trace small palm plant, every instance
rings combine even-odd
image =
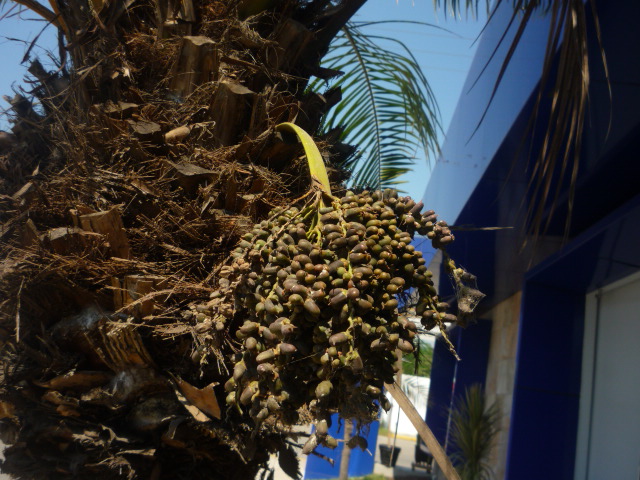
[[[482,388],[479,384],[475,384],[465,390],[464,396],[460,397],[451,413],[451,439],[454,450],[452,458],[462,480],[489,480],[494,476],[488,461],[488,458],[495,438],[499,430],[500,410],[498,403],[487,405]]]

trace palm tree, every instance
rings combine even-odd
[[[494,476],[491,470],[488,460],[495,438],[499,431],[500,409],[497,403],[487,405],[481,385],[476,384],[465,389],[464,394],[459,397],[451,413],[451,442],[454,453],[453,458],[462,480],[491,480]]]
[[[270,453],[278,453],[282,468],[294,477],[299,474],[287,429],[277,425],[255,430],[249,416],[218,408],[223,383],[229,380],[235,345],[229,338],[209,333],[222,321],[205,317],[206,302],[217,302],[211,278],[224,279],[223,263],[242,235],[274,207],[288,205],[308,192],[310,182],[300,146],[273,126],[291,121],[315,135],[329,164],[331,183],[339,186],[351,169],[356,183],[384,187],[410,166],[378,139],[398,140],[403,124],[414,123],[407,145],[434,146],[436,106],[419,70],[408,54],[396,79],[405,96],[394,104],[375,76],[385,69],[383,52],[348,21],[366,0],[165,0],[50,0],[48,6],[33,0],[14,0],[13,4],[31,9],[58,29],[60,41],[56,68],[48,72],[36,59],[30,64],[30,96],[18,94],[11,100],[14,128],[0,143],[0,240],[2,244],[0,275],[0,316],[3,367],[0,388],[2,438],[8,445],[2,470],[23,478],[95,477],[104,478],[251,478],[264,469]],[[534,8],[549,8],[556,25],[570,29],[552,36],[548,56],[551,60],[557,44],[564,48],[574,28],[566,19],[581,13],[579,0],[562,0],[546,3],[515,1],[514,21],[519,15],[524,25]],[[340,75],[340,55],[325,58],[333,41],[349,43],[361,70],[322,94],[308,86],[311,76],[326,80]],[[328,113],[342,98],[361,100],[348,89],[363,87],[370,109],[379,99],[386,107],[376,112],[387,124],[364,125],[368,112],[343,105]],[[555,115],[576,115],[568,136],[578,139],[584,94],[579,92],[571,105],[559,105]],[[363,161],[346,143],[368,129],[373,132],[372,154]],[[461,8],[475,8],[477,2],[443,4],[457,15]],[[547,157],[559,150],[551,133]],[[583,52],[572,41],[567,56]],[[397,108],[406,107],[407,115],[397,115]],[[189,417],[175,399],[182,399]]]

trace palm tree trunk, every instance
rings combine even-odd
[[[334,75],[318,65],[332,38],[366,0],[265,2],[264,9],[250,12],[238,1],[193,0],[105,2],[94,0],[51,2],[56,12],[34,2],[18,1],[57,25],[65,39],[59,70],[48,72],[35,60],[30,70],[38,80],[34,92],[43,109],[35,109],[28,99],[18,96],[12,101],[15,123],[0,182],[0,321],[2,325],[4,375],[0,381],[3,438],[13,444],[6,449],[2,471],[21,477],[46,478],[56,475],[84,478],[211,478],[253,478],[273,452],[290,459],[286,428],[254,432],[251,412],[226,411],[223,387],[234,365],[234,325],[204,314],[222,263],[241,236],[275,206],[287,204],[307,192],[310,181],[305,165],[296,161],[302,151],[272,129],[278,122],[293,121],[314,135],[323,115],[335,103],[305,89],[310,75]],[[348,149],[326,143],[337,163]],[[187,418],[176,397],[198,406]],[[330,171],[336,185],[345,174],[336,165]]]

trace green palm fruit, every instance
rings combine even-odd
[[[347,266],[346,262],[342,259],[340,259],[333,262],[328,265],[328,269],[329,273],[333,275],[339,268],[343,268]]]
[[[397,287],[399,286],[392,284],[390,284],[386,286],[386,291],[391,294],[395,294],[399,292],[397,291],[400,291],[400,287]]]
[[[281,335],[285,338],[287,338],[294,334],[297,328],[295,325],[288,323],[283,323],[281,326],[280,331]]]
[[[368,385],[365,390],[365,391],[369,396],[374,397],[379,397],[381,393],[381,389],[373,385]]]
[[[289,343],[280,343],[279,348],[280,353],[283,354],[292,354],[296,352],[297,351],[297,347]]]
[[[373,308],[372,302],[371,302],[367,299],[363,298],[359,298],[357,301],[357,306],[361,312],[366,312]]]
[[[304,301],[301,295],[295,293],[290,295],[288,301],[293,305],[302,305]]]
[[[367,253],[350,253],[349,256],[349,260],[352,265],[359,265],[357,264],[367,263],[371,258],[371,256]]]
[[[337,211],[336,213],[332,208],[331,211],[321,215],[320,220],[321,223],[326,224],[335,224],[340,220],[340,216]]]
[[[338,445],[338,441],[333,437],[330,435],[326,435],[322,440],[322,444],[326,447],[331,449],[335,449]]]
[[[260,325],[256,322],[249,321],[245,321],[242,327],[239,329],[243,334],[248,335],[252,334],[258,331]]]
[[[353,373],[361,373],[364,367],[362,359],[358,353],[354,351],[347,357],[347,361]]]
[[[323,420],[318,420],[316,424],[316,434],[320,436],[327,435],[329,426],[327,420],[325,419],[321,419]]]
[[[245,363],[242,360],[235,364],[234,368],[233,377],[232,377],[235,382],[239,382],[241,378],[242,378],[246,371],[246,367]]]
[[[358,299],[360,295],[360,291],[356,288],[355,287],[353,288],[349,288],[347,291],[347,296],[349,300],[354,300]]]
[[[257,381],[251,381],[244,389],[240,397],[240,403],[243,405],[248,405],[252,400],[253,396],[259,392],[259,385]]]
[[[350,449],[360,448],[363,451],[367,450],[368,446],[368,444],[367,440],[363,437],[359,435],[356,435],[350,438],[347,444]]]
[[[344,332],[338,332],[340,333],[333,334],[329,339],[329,344],[332,346],[340,345],[345,343],[349,341],[350,337],[348,333]]]
[[[245,339],[244,344],[246,349],[249,350],[256,350],[258,345],[258,340],[254,337],[249,337]]]
[[[404,353],[411,353],[414,351],[414,347],[412,343],[406,340],[402,339],[398,341],[397,347]]]
[[[233,377],[231,377],[225,382],[224,387],[225,391],[229,392],[235,390],[236,386],[236,382]]]
[[[258,365],[256,369],[259,375],[266,376],[273,374],[275,372],[275,368],[273,364],[269,363],[262,363]]]
[[[301,296],[302,298],[306,298],[306,297],[308,293],[308,289],[305,285],[295,284],[291,286],[290,290],[292,294],[296,294]]]
[[[267,298],[264,303],[265,311],[269,314],[275,315],[277,312],[276,304],[274,304],[273,300],[269,298]]]
[[[388,347],[388,343],[384,340],[383,340],[379,338],[373,340],[370,345],[370,349],[373,351],[379,351],[384,350]]]
[[[276,355],[275,351],[272,349],[267,349],[256,356],[255,361],[260,364],[261,363],[270,361],[274,359]]]
[[[338,318],[340,322],[344,322],[348,320],[350,316],[351,311],[349,305],[345,303],[342,307],[338,316]]]
[[[275,398],[276,397],[270,396],[267,400],[266,404],[269,411],[274,413],[279,411],[281,408],[281,406]]]
[[[445,315],[441,317],[443,322],[449,322],[453,323],[457,322],[457,318],[455,315],[447,313],[448,314],[443,314]]]
[[[273,265],[268,265],[270,266],[266,266],[263,270],[263,273],[266,275],[273,275],[277,274],[280,269],[280,267]]]
[[[329,305],[334,308],[337,309],[341,308],[347,301],[348,299],[345,293],[341,290],[341,291],[332,297],[329,302]]]
[[[323,268],[323,270],[317,275],[317,279],[316,280],[324,282],[328,281],[331,275],[327,268]]]
[[[385,302],[383,308],[387,310],[394,310],[398,305],[398,301],[394,298]]]
[[[333,389],[333,385],[331,381],[327,380],[324,380],[317,385],[315,389],[315,395],[317,399],[321,399],[329,395]]]
[[[259,411],[254,417],[257,422],[260,423],[267,419],[270,413],[268,409],[267,408],[263,408],[259,410]]]
[[[324,379],[329,376],[331,372],[331,368],[326,365],[322,365],[316,372],[316,377],[321,380]]]
[[[278,338],[269,328],[264,328],[264,326],[261,330],[261,334],[265,341],[271,343],[275,342]]]
[[[318,444],[318,439],[316,435],[314,434],[313,433],[305,443],[302,449],[302,453],[306,455],[308,455],[312,452],[314,451]]]

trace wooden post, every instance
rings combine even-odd
[[[386,388],[407,416],[418,432],[420,436],[427,446],[447,480],[461,480],[459,475],[442,447],[422,417],[402,390],[395,384],[384,384]]]

